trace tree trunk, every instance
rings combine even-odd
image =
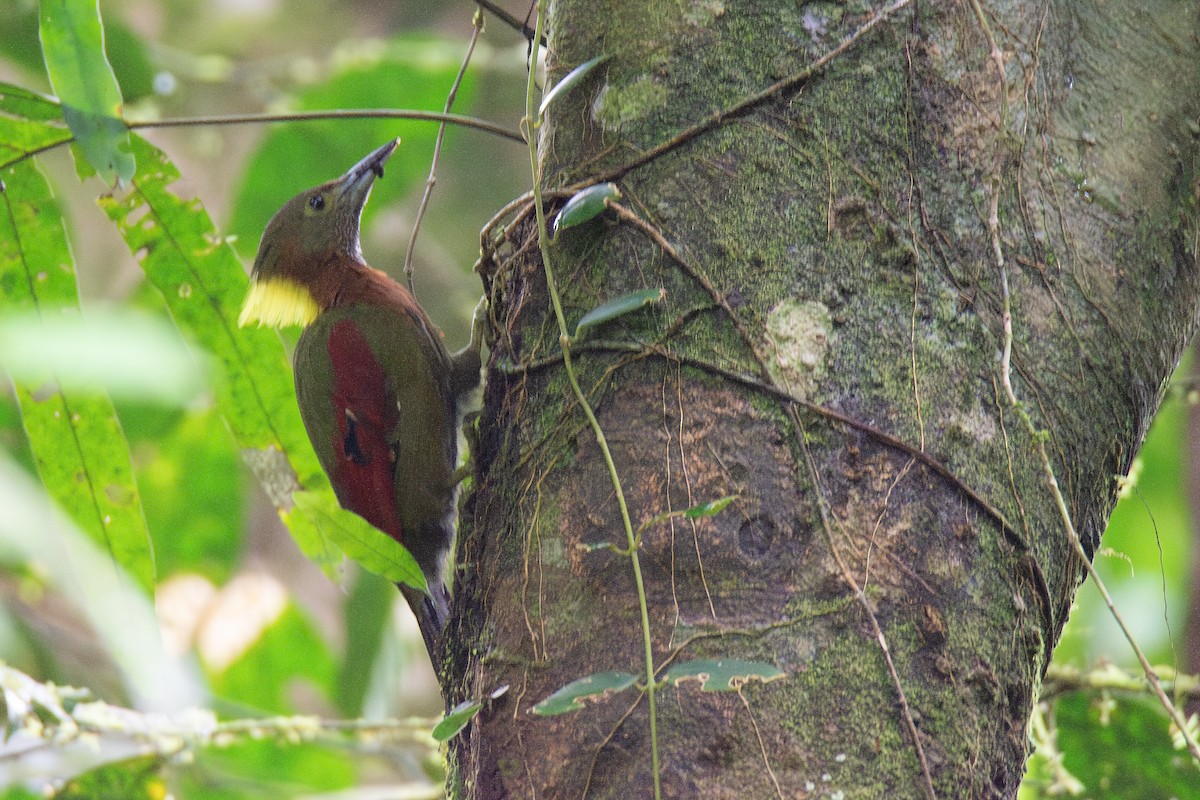
[[[604,300],[642,288],[665,288],[662,303],[606,324],[572,346],[573,367],[606,435],[635,528],[661,515],[734,494],[737,499],[717,516],[654,521],[639,540],[656,671],[693,659],[743,659],[776,665],[787,677],[717,693],[686,682],[657,690],[657,726],[664,797],[1015,797],[1028,751],[1026,721],[1082,572],[1039,457],[1040,440],[1086,549],[1095,548],[1127,467],[1197,319],[1198,88],[1197,2],[897,2],[889,16],[862,3],[656,2],[614,4],[603,16],[586,0],[557,0],[549,16],[549,83],[600,52],[610,60],[551,107],[539,144],[546,190],[614,179],[626,210],[561,232],[549,253],[570,326]],[[572,680],[613,669],[644,676],[641,618],[624,530],[603,453],[568,384],[529,208],[488,234],[487,282],[498,329],[488,371],[474,486],[464,502],[453,627],[452,693],[461,700],[509,686],[456,741],[451,760],[464,797],[641,798],[653,796],[647,697],[633,688],[556,718],[532,715],[531,707]],[[1011,312],[1011,359],[1006,356],[1005,292]]]

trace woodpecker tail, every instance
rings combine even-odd
[[[430,596],[409,586],[397,585],[415,616],[428,654],[435,672],[440,676],[442,665],[442,632],[445,627],[448,616],[449,594],[444,584],[440,580],[429,584]]]

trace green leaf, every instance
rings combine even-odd
[[[589,329],[640,309],[644,307],[661,301],[665,296],[665,291],[661,289],[645,289],[619,296],[607,301],[585,314],[578,322],[573,339],[580,339]]]
[[[732,502],[738,497],[736,496],[727,496],[689,508],[683,512],[686,518],[697,518],[714,516],[722,511]]]
[[[474,701],[463,701],[453,708],[433,729],[432,736],[438,742],[445,742],[457,735],[479,712],[483,706],[482,702]]]
[[[636,683],[637,676],[626,672],[611,671],[591,675],[572,682],[561,688],[535,705],[532,710],[536,714],[542,716],[552,716],[582,710],[584,701],[596,701],[629,688]]]
[[[13,376],[27,437],[42,481],[52,496],[74,519],[146,591],[152,591],[154,580],[153,555],[127,444],[111,401],[102,391],[77,391],[67,387],[49,363],[40,370],[28,369]],[[0,302],[8,313],[22,311],[21,320],[76,320],[78,299],[74,267],[60,212],[48,185],[32,161],[22,161],[2,171],[4,190],[0,195]],[[44,333],[26,328],[30,347],[39,346]],[[10,351],[21,344],[10,343]]]
[[[574,68],[545,95],[539,108],[538,117],[543,116],[550,105],[577,85],[596,67],[608,60],[609,55],[603,54],[586,61]]]
[[[36,121],[62,123],[61,107],[56,100],[16,85],[0,82],[0,112],[6,115]],[[60,124],[58,129],[63,130]]]
[[[144,42],[133,30],[120,19],[111,17],[104,24],[105,50],[121,90],[125,104],[131,104],[154,93],[154,80],[157,70],[151,60],[151,56]]]
[[[385,178],[374,183],[371,202],[363,209],[364,231],[380,210],[425,182],[437,134],[438,124],[422,121],[390,119],[336,120],[272,126],[249,162],[238,189],[229,228],[237,237],[235,245],[244,256],[253,257],[266,222],[285,202],[300,191],[335,178],[361,158],[364,153],[397,136],[402,139],[401,149],[388,163]],[[347,59],[327,81],[308,88],[296,97],[294,109],[306,111],[336,108],[443,108],[446,94],[457,74],[462,55],[440,42],[418,37],[404,37],[389,43],[382,52],[357,54],[354,59]],[[469,107],[475,84],[473,73],[469,71],[457,95],[456,110]],[[459,132],[451,125],[447,131],[447,148]]]
[[[0,83],[0,169],[5,168],[34,154],[72,140],[71,132],[62,124],[62,111],[57,103],[36,93],[8,84]]]
[[[357,515],[342,509],[331,490],[297,492],[291,495],[296,507],[294,512],[307,516],[332,543],[365,568],[395,583],[401,583],[428,592],[425,578],[413,556],[404,546]]]
[[[688,680],[696,680],[701,682],[703,691],[710,692],[737,691],[750,680],[757,680],[765,683],[787,677],[785,673],[768,663],[731,659],[723,660],[699,660],[680,663],[671,667],[663,678],[665,682],[677,685]]]
[[[586,222],[601,214],[606,208],[606,201],[610,199],[618,199],[622,196],[617,186],[611,182],[591,186],[573,195],[564,206],[554,220],[552,234],[556,238],[560,231]]]
[[[320,516],[296,511],[293,504],[292,508],[277,509],[281,519],[288,528],[290,533],[303,553],[316,564],[331,582],[340,583],[344,578],[345,555],[337,545]],[[303,492],[288,486],[286,504],[292,504],[292,498]],[[328,488],[317,491],[329,492]]]
[[[129,133],[121,117],[122,99],[118,83],[104,52],[104,34],[97,0],[41,0],[39,32],[48,76],[61,103],[63,115],[89,163],[109,185],[131,179],[136,166],[130,150]]]
[[[291,493],[297,489],[328,490],[329,484],[312,450],[300,418],[286,351],[278,334],[263,328],[238,328],[236,320],[248,283],[242,264],[224,239],[218,234],[200,202],[183,200],[167,188],[179,178],[179,172],[161,152],[137,136],[131,137],[138,167],[126,195],[101,197],[99,202],[143,267],[148,281],[161,295],[185,340],[210,354],[220,368],[215,390],[216,406],[255,477],[282,516],[292,509]],[[302,551],[328,571],[341,560],[316,522],[303,515],[285,516]]]
[[[31,155],[70,141],[71,135],[68,129],[32,121],[0,117],[0,170],[27,158]]]
[[[1174,749],[1169,731],[1170,721],[1161,705],[1154,698],[1114,694],[1104,699],[1080,692],[1064,696],[1055,702],[1053,720],[1056,725],[1057,743],[1063,757],[1063,766],[1087,787],[1087,796],[1118,798],[1143,797],[1161,797],[1196,798],[1197,768],[1192,760]]]
[[[101,800],[105,798],[122,798],[126,800],[157,800],[166,796],[168,792],[167,786],[160,774],[165,765],[164,759],[158,756],[138,756],[102,765],[67,780],[54,795],[55,800]]]

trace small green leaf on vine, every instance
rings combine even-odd
[[[646,530],[662,522],[680,517],[691,519],[714,516],[726,508],[738,495],[724,497],[694,506],[684,510],[664,512],[659,514],[643,523],[638,530],[639,535]]]
[[[737,691],[750,680],[757,680],[765,683],[787,677],[785,673],[768,663],[731,659],[724,660],[699,660],[680,663],[670,668],[664,677],[664,682],[677,685],[687,680],[696,680],[701,682],[703,691],[709,692],[730,691]]]
[[[684,517],[692,519],[697,518],[714,516],[722,511],[732,502],[738,497],[731,495],[691,507],[684,511]]]
[[[609,58],[608,54],[602,54],[586,61],[576,67],[569,73],[545,95],[539,108],[538,115],[540,118],[552,103],[582,81],[591,71]]]
[[[482,708],[483,704],[477,701],[463,701],[450,710],[440,722],[433,728],[432,735],[437,742],[445,742],[457,735]]]
[[[609,300],[585,314],[579,321],[572,339],[577,340],[583,337],[589,329],[652,304],[659,302],[665,297],[665,289],[645,289],[619,296]]]
[[[594,674],[574,681],[561,688],[534,706],[532,712],[540,716],[552,716],[582,710],[584,701],[596,701],[629,688],[635,684],[638,676],[625,672],[614,671]]]
[[[594,218],[605,210],[607,199],[617,200],[622,196],[617,186],[610,182],[591,186],[577,193],[570,198],[556,217],[553,225],[552,238],[556,239],[561,230],[581,224]]]

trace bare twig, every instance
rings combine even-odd
[[[440,112],[405,109],[333,109],[327,110],[273,114],[246,114],[216,115],[182,118],[172,118],[156,120],[127,121],[126,125],[130,130],[146,129],[251,124],[261,124],[273,122],[296,122],[337,119],[404,119],[430,121],[470,128],[493,134],[521,144],[525,143],[523,136],[518,132],[490,122],[469,116]]]
[[[423,195],[416,213],[413,228],[406,251],[404,266],[404,271],[409,290],[413,292],[413,259],[417,237],[436,182],[436,173],[447,125],[447,121],[442,121],[439,126],[429,173]],[[449,114],[469,64],[483,26],[482,12],[477,11],[473,19],[474,26],[462,64],[448,94],[444,109],[445,114]]]
[[[526,21],[520,21],[508,12],[489,0],[475,0],[476,4],[481,8],[497,17],[501,22],[515,31],[528,41],[532,42],[534,38],[538,37],[540,46],[546,46],[546,39],[544,35],[538,36],[535,30],[529,27]]]

